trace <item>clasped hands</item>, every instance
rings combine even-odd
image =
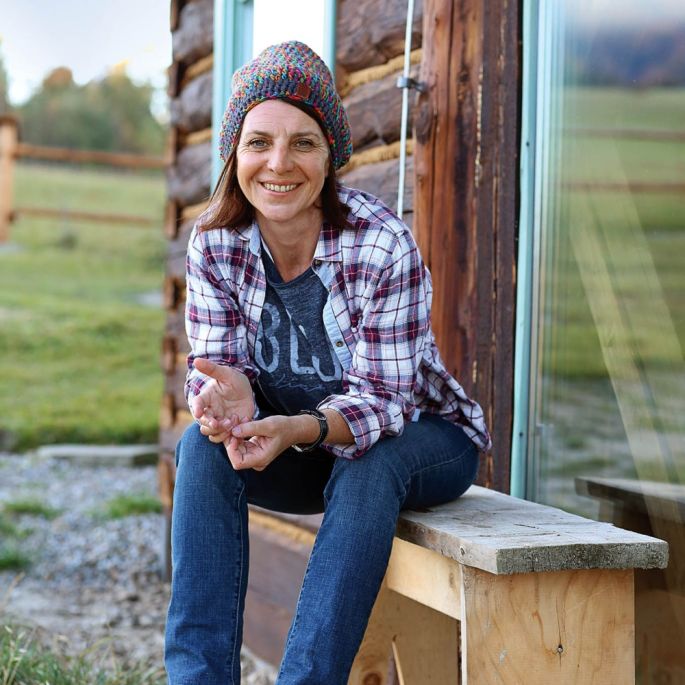
[[[196,369],[210,378],[192,402],[192,414],[199,423],[201,433],[214,443],[224,443],[229,460],[235,469],[250,468],[261,471],[282,452],[296,442],[299,434],[293,417],[275,415],[253,422],[255,408],[252,390],[249,380],[243,373],[229,366],[220,365],[203,358],[196,358],[193,365]]]

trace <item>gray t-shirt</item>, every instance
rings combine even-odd
[[[311,268],[291,281],[284,283],[268,253],[263,249],[262,254],[267,280],[265,300],[256,340],[255,361],[260,371],[259,390],[275,412],[290,415],[295,414],[302,409],[312,409],[329,395],[342,393],[342,367],[327,336],[323,321],[323,310],[328,294],[322,282]]]

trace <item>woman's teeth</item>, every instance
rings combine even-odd
[[[270,183],[262,183],[264,188],[270,191],[282,193],[288,192],[296,188],[297,184],[282,185],[278,185]]]

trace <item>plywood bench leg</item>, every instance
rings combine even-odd
[[[389,662],[392,652],[392,645],[393,631],[397,621],[398,609],[395,604],[396,594],[387,589],[385,583],[381,588],[372,612],[365,635],[352,667],[348,681],[348,685],[388,685]]]
[[[390,590],[384,585],[375,604],[364,639],[354,663],[347,685],[393,685],[399,680],[399,685],[458,685],[458,621],[437,611]],[[389,663],[390,658],[395,658],[396,680],[388,679]]]
[[[462,685],[513,685],[523,683],[527,685],[574,685],[629,685],[634,683],[634,591],[632,570],[586,570],[503,575],[495,575],[464,566],[462,577]]]

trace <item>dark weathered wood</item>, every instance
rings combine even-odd
[[[180,12],[180,7],[183,1],[184,0],[171,0],[170,7],[170,30],[173,31],[177,29],[179,20]]]
[[[182,206],[192,205],[207,199],[209,195],[211,179],[211,158],[212,150],[210,142],[188,146],[178,152],[176,165],[167,172],[168,198],[175,200]]]
[[[399,159],[360,166],[341,176],[341,180],[345,185],[366,191],[378,197],[394,210],[397,206],[397,199],[399,168]],[[414,203],[413,180],[414,165],[413,156],[407,157],[405,193],[405,209],[409,214],[413,209]]]
[[[363,84],[353,89],[343,100],[351,126],[354,150],[358,150],[373,141],[385,144],[393,142],[400,139],[402,91],[396,85],[400,71],[379,80]],[[411,108],[408,129],[411,132]],[[418,75],[417,68],[414,75]]]
[[[165,278],[163,286],[163,293],[164,307],[168,310],[175,310],[185,304],[185,281],[174,276],[168,275]]]
[[[403,53],[407,10],[406,0],[385,0],[381,2],[374,0],[343,0],[338,3],[337,42],[336,56],[338,66],[347,71],[354,71],[377,64],[383,64],[391,58]],[[421,46],[421,24],[422,0],[417,0],[415,4],[414,17],[412,28],[412,50]]]
[[[423,255],[432,272],[434,286],[433,323],[441,352],[449,368],[483,407],[493,435],[495,460],[486,457],[479,481],[497,489],[508,492],[513,383],[514,291],[515,260],[518,100],[518,5],[514,3],[486,4],[476,0],[427,0],[424,15],[424,35],[432,37],[424,42],[421,79],[431,87],[419,97],[415,119],[415,209],[414,230]]]
[[[167,239],[172,240],[177,236],[180,218],[180,207],[178,202],[172,199],[167,199],[165,208],[164,225],[164,234]]]
[[[188,82],[178,97],[171,101],[170,108],[170,121],[171,125],[180,129],[184,132],[197,131],[211,126],[212,100],[212,72],[207,72]]]
[[[213,12],[214,4],[213,0],[194,0],[185,5],[180,11],[178,27],[172,34],[172,48],[174,59],[186,64],[196,61],[212,52],[213,44]]]

